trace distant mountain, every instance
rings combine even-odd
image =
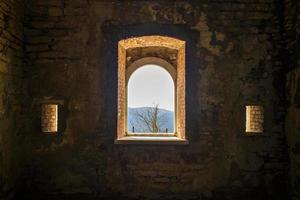
[[[130,108],[129,106],[128,111],[128,130],[129,132],[133,132],[133,126],[134,128],[134,132],[150,132],[147,127],[147,126],[138,116],[138,114],[146,115],[149,111],[152,112],[150,111],[156,108],[152,107],[146,107]],[[160,132],[166,132],[170,133],[174,132],[174,112],[172,111],[167,110],[163,109],[158,109],[158,115],[160,128]]]

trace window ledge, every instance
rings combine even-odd
[[[169,145],[186,145],[189,143],[188,140],[184,139],[181,139],[177,137],[165,137],[141,136],[126,136],[128,137],[123,137],[115,140],[115,144],[150,144]]]

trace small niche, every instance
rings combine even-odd
[[[58,132],[58,105],[56,104],[42,104],[41,118],[41,122],[42,132],[47,133],[54,133]]]
[[[262,106],[254,105],[250,105],[252,106],[246,106],[246,133],[261,133],[263,132],[264,116],[264,110]]]

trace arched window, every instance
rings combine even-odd
[[[144,37],[131,38],[119,41],[118,46],[118,107],[117,136],[115,143],[119,144],[128,143],[172,143],[187,144],[185,133],[185,42],[174,38],[159,36],[142,36]]]
[[[134,71],[129,78],[127,85],[127,133],[133,135],[148,133],[152,133],[157,135],[174,134],[175,131],[174,126],[174,120],[175,108],[174,110],[175,101],[174,94],[175,96],[174,82],[170,73],[161,66],[152,64],[148,64],[140,67]]]

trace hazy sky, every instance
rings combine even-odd
[[[131,76],[129,80],[128,87],[128,107],[138,107],[153,106],[154,104],[158,104],[160,109],[161,108],[169,110],[174,111],[174,86],[172,78],[170,74],[163,68],[157,65],[145,65],[137,69]]]

